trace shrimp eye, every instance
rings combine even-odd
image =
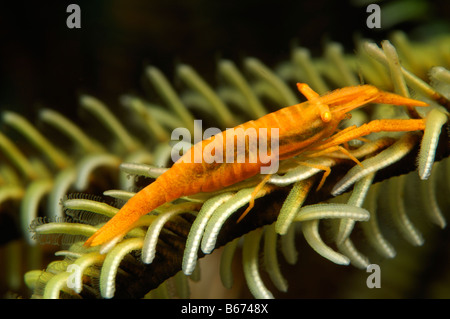
[[[332,117],[331,113],[330,111],[326,111],[322,113],[321,116],[322,121],[326,123],[331,121]]]

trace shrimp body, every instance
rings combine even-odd
[[[240,149],[235,146],[231,149],[226,142],[233,138],[235,142],[241,133],[235,133],[255,129],[260,145],[266,143],[268,151],[280,161],[304,153],[319,151],[325,147],[332,147],[376,130],[401,131],[423,130],[425,126],[424,120],[398,120],[394,126],[385,121],[360,133],[356,128],[340,135],[334,142],[332,137],[341,121],[348,117],[348,112],[370,102],[412,106],[426,106],[426,103],[381,91],[370,85],[355,86],[336,90],[321,97],[305,84],[298,84],[299,90],[307,97],[308,101],[287,107],[219,133],[192,146],[171,168],[161,175],[152,183],[131,197],[114,217],[85,242],[85,246],[95,246],[103,244],[125,234],[137,225],[139,218],[155,209],[163,204],[184,196],[192,195],[201,192],[212,192],[254,176],[261,172],[261,168],[268,165],[251,146],[251,137],[245,138],[245,147]],[[214,155],[215,161],[208,160],[204,154],[205,149],[214,150],[207,153]],[[258,134],[259,128],[266,128],[267,134]],[[272,128],[278,129],[278,136],[272,136]],[[235,161],[242,154],[246,160],[242,162]],[[196,154],[201,154],[200,161],[196,160]],[[277,143],[273,143],[275,137]]]

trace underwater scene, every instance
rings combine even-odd
[[[3,6],[0,16],[0,299],[450,299],[450,233],[445,221],[450,219],[450,4],[446,1],[405,0],[299,1],[189,1],[135,0],[61,1],[51,0],[43,2],[13,3]]]

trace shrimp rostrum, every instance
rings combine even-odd
[[[373,132],[386,131],[413,131],[425,129],[425,119],[389,119],[375,120],[357,127],[352,126],[340,131],[337,129],[341,121],[350,117],[348,112],[370,103],[381,103],[408,106],[428,106],[423,102],[382,91],[371,85],[364,85],[341,88],[320,96],[307,85],[298,83],[297,87],[308,101],[284,108],[238,126],[221,132],[197,143],[175,162],[171,168],[161,175],[152,183],[137,193],[127,201],[115,216],[96,232],[85,242],[85,246],[95,246],[119,240],[138,224],[139,218],[166,203],[183,196],[187,196],[202,192],[213,192],[262,173],[271,164],[258,151],[258,147],[264,142],[270,154],[271,161],[288,159],[297,155],[310,154],[325,154],[329,152],[341,151],[357,162],[341,145],[353,139],[365,136]],[[251,138],[246,136],[245,148],[239,149],[234,143],[232,147],[227,147],[229,139],[237,139],[241,133],[252,129],[256,130],[259,143],[256,148],[252,147]],[[261,183],[256,187],[248,207],[241,218],[253,207],[253,199],[260,188],[274,172],[268,171]],[[239,156],[243,156],[247,161],[238,161]],[[215,160],[203,154],[211,154]]]

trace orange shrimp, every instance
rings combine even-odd
[[[372,121],[359,127],[351,127],[336,133],[337,128],[341,121],[349,117],[348,112],[371,102],[410,106],[427,106],[426,103],[379,90],[372,85],[364,85],[342,88],[320,96],[307,85],[298,83],[297,87],[308,101],[281,109],[253,121],[249,121],[234,128],[246,130],[250,128],[267,128],[267,137],[262,137],[267,142],[271,141],[271,128],[278,128],[278,146],[268,144],[268,149],[281,160],[301,154],[319,154],[340,150],[349,155],[353,160],[357,161],[340,145],[351,140],[378,131],[412,131],[425,129],[425,119],[390,120],[390,119]],[[202,155],[206,147],[214,147],[215,154],[226,159],[226,144],[222,142],[230,137],[230,130],[226,130],[196,144],[179,159],[171,168],[161,175],[152,183],[131,197],[117,214],[85,242],[85,246],[96,246],[124,237],[128,231],[137,226],[139,218],[165,203],[181,197],[203,192],[215,191],[257,175],[267,162],[263,162],[259,154],[253,154],[246,139],[245,155],[246,161],[242,163],[233,161],[211,162],[202,157],[198,164],[194,159],[194,154],[200,151]],[[254,197],[268,179],[269,174],[255,189],[248,207],[241,218],[252,208]],[[235,159],[239,154],[235,147],[232,151]],[[252,162],[247,161],[252,156],[257,160]]]

